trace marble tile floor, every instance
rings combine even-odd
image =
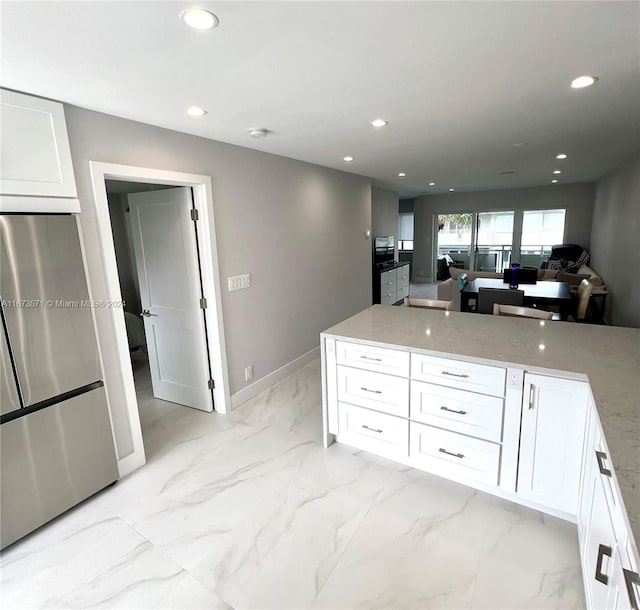
[[[294,608],[479,608],[584,608],[575,526],[445,480],[337,444],[326,450],[320,445],[320,368],[318,359],[225,417],[154,400],[140,370],[136,369],[148,464],[6,550],[0,558],[0,606],[4,608]]]

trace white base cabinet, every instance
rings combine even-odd
[[[575,515],[577,508],[588,402],[588,385],[582,382],[526,373],[524,382],[517,493],[524,498]]]
[[[640,609],[640,581],[637,552],[588,383],[555,376],[524,372],[518,369],[449,358],[323,335],[323,397],[326,447],[335,435],[338,441],[470,486],[513,499],[577,522],[587,606],[594,610]]]

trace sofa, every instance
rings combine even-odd
[[[439,284],[437,291],[437,296],[438,300],[453,301],[452,310],[457,311],[461,311],[461,303],[458,285],[458,278],[462,273],[466,273],[470,282],[478,278],[503,278],[503,273],[487,272],[475,271],[450,267],[451,278]],[[588,279],[591,284],[597,288],[604,288],[604,283],[601,278],[594,270],[584,264],[578,269],[576,273],[572,273],[562,270],[537,269],[537,281],[562,281],[577,287],[583,279]]]

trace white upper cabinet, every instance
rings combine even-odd
[[[524,498],[576,516],[578,507],[578,499],[588,402],[588,387],[587,383],[526,373],[525,378],[522,412],[520,455],[517,494]]]
[[[63,106],[59,103],[14,92],[0,89],[0,195],[75,198],[77,195]]]

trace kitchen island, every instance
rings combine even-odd
[[[621,566],[617,600],[637,596],[638,545],[640,530],[640,330],[407,308],[375,305],[322,333],[324,433],[326,446],[338,440],[577,522],[584,565],[595,560],[597,575],[612,554],[611,571]],[[604,494],[615,547],[588,537],[600,518],[597,501]],[[585,578],[588,599],[591,606],[626,607],[612,598],[613,582],[604,593],[590,591]],[[560,488],[541,480],[555,469],[568,475]],[[556,498],[574,479],[575,489],[564,498]],[[607,483],[595,483],[599,471]],[[589,545],[595,545],[591,559]]]

